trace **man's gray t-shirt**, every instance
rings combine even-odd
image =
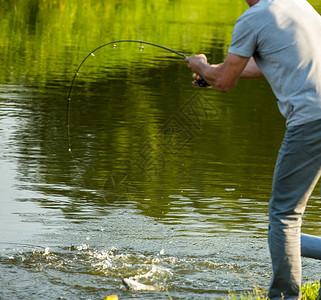
[[[249,57],[253,56],[257,64],[270,84],[277,98],[280,111],[287,119],[287,126],[300,125],[314,120],[321,119],[321,17],[306,0],[260,0],[257,4],[249,8],[237,21],[233,33],[232,42],[228,51],[239,56]]]

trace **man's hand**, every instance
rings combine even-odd
[[[196,55],[185,58],[184,62],[188,63],[188,67],[194,72],[197,74],[200,74],[202,66],[207,64],[207,57],[203,54],[198,54],[200,55]]]
[[[193,85],[203,87],[210,87],[205,80],[201,77],[202,79],[201,85],[200,83],[198,80],[198,79],[200,75],[201,69],[203,65],[207,65],[207,59],[205,55],[203,54],[198,54],[200,55],[196,55],[189,57],[188,56],[185,60],[186,63],[188,63],[188,67],[192,69],[191,70],[195,72],[193,75],[193,79],[194,79],[192,83]],[[195,70],[200,70],[198,71]]]
[[[254,61],[254,59],[252,59],[247,69],[246,67],[250,59],[251,58],[239,56],[234,54],[228,53],[224,62],[220,64],[215,64],[211,65],[207,63],[207,59],[205,55],[201,54],[189,57],[185,59],[192,71],[199,75],[210,85],[221,92],[225,92],[233,88],[236,84],[240,76],[249,78],[253,78],[262,75],[257,71],[259,70]]]

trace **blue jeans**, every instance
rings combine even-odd
[[[319,179],[321,174],[321,119],[316,121],[310,122],[302,125],[289,127],[286,132],[278,157],[275,168],[269,210],[269,229],[268,238],[269,246],[272,262],[273,275],[270,286],[268,295],[270,299],[301,299],[301,269],[300,236],[302,219],[308,199]]]

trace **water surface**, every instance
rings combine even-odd
[[[68,92],[74,73],[84,57],[97,47],[112,40],[137,39],[156,43],[186,54],[205,52],[213,63],[224,59],[236,18],[246,9],[245,1],[215,1],[209,6],[206,0],[197,5],[192,1],[136,1],[128,3],[124,1],[95,1],[66,3],[60,2],[17,1],[3,6],[1,13],[2,26],[0,84],[0,124],[1,148],[0,183],[2,207],[0,211],[0,299],[102,299],[104,295],[116,294],[122,299],[168,299],[166,289],[174,299],[207,299],[226,298],[229,291],[245,292],[256,286],[267,288],[272,273],[267,246],[268,203],[275,160],[285,129],[283,118],[279,114],[274,96],[265,80],[240,81],[235,89],[225,95],[211,89],[198,89],[191,85],[191,73],[180,56],[155,47],[133,43],[121,43],[104,47],[88,58],[76,77],[67,114]],[[321,235],[319,214],[321,205],[319,184],[310,200],[304,220],[303,232]],[[134,278],[158,288],[157,292],[133,293],[124,289],[121,282],[124,277]],[[303,259],[303,281],[320,279],[320,262]],[[319,11],[321,4],[311,2]]]

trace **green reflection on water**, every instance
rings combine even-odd
[[[253,199],[254,207],[261,214],[265,215],[274,163],[284,129],[284,121],[277,110],[274,97],[265,81],[240,81],[236,89],[225,95],[212,90],[204,91],[192,88],[190,84],[190,73],[181,58],[162,50],[146,46],[144,51],[139,51],[139,45],[119,45],[101,50],[85,64],[76,80],[71,106],[70,129],[73,157],[69,157],[67,133],[65,129],[65,108],[68,88],[75,70],[85,55],[101,44],[120,39],[139,39],[164,45],[187,54],[205,52],[211,61],[218,62],[224,58],[231,38],[233,26],[237,18],[247,7],[244,0],[214,1],[94,1],[17,1],[1,1],[1,61],[0,82],[41,88],[26,97],[19,95],[24,102],[27,116],[24,129],[17,133],[16,141],[22,152],[21,165],[23,174],[34,174],[31,180],[52,183],[58,183],[101,192],[95,202],[102,206],[121,201],[133,201],[145,213],[157,217],[172,215],[171,208],[180,205],[173,202],[171,196],[178,194],[191,200],[187,206],[193,206],[200,214],[217,213],[210,209],[207,199],[224,199],[222,206],[241,216],[235,222],[250,223],[246,212],[252,201],[240,205],[240,198]],[[228,229],[232,220],[222,218],[224,224]],[[76,191],[71,197],[76,204],[79,197]],[[310,2],[320,9],[319,1]],[[32,170],[38,163],[41,168],[37,171]],[[72,204],[69,210],[78,209]],[[35,141],[37,152],[33,152]]]
[[[203,50],[202,41],[210,40],[215,43],[217,38],[226,49],[231,35],[231,29],[237,17],[246,7],[242,1],[211,1],[211,6],[206,0],[200,5],[192,1],[58,1],[27,1],[17,0],[12,2],[1,1],[2,8],[0,12],[2,33],[1,41],[2,51],[2,63],[7,62],[12,67],[11,71],[1,72],[1,81],[20,80],[22,75],[27,81],[33,80],[43,82],[54,72],[69,73],[71,68],[75,67],[86,53],[97,46],[110,41],[120,39],[139,39],[179,48],[189,53],[193,53]],[[129,59],[134,54],[124,50],[123,56]],[[233,4],[233,9],[229,9],[229,5]]]

